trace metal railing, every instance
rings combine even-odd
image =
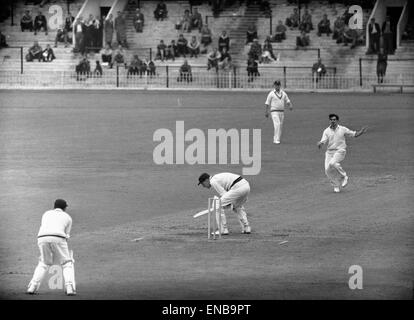
[[[363,61],[375,62],[378,60],[375,58],[359,58],[359,78],[360,86],[363,87],[363,83],[365,78],[366,78],[366,75],[363,74]],[[414,61],[414,59],[412,58],[400,58],[396,59],[389,59],[387,60],[388,68],[389,68],[390,63],[397,61]],[[409,73],[409,70],[405,70],[409,75],[413,75],[413,73]]]
[[[180,78],[179,67],[170,67],[156,70],[154,74],[143,72],[135,74],[128,73],[128,69],[120,66],[110,70],[105,68],[102,75],[91,72],[86,74],[69,71],[27,71],[23,74],[17,71],[0,71],[0,88],[35,88],[58,89],[85,89],[89,88],[98,89],[114,89],[119,88],[142,89],[181,89],[185,90],[192,89],[233,89],[252,90],[256,89],[269,90],[273,85],[274,80],[277,79],[274,74],[267,74],[263,73],[257,74],[249,74],[245,71],[212,71],[208,72],[194,67],[190,78]],[[284,78],[284,88],[291,90],[299,89],[312,91],[321,89],[334,91],[341,90],[372,90],[372,85],[378,82],[376,75],[364,76],[361,87],[359,77],[352,76],[328,74],[320,78],[310,74],[293,76]],[[414,74],[385,77],[384,83],[414,84]]]

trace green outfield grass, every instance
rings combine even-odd
[[[385,94],[331,94],[290,93],[294,111],[286,113],[282,145],[272,145],[273,124],[264,118],[265,92],[65,91],[15,91],[0,92],[0,291],[0,297],[8,299],[67,299],[61,291],[49,290],[45,282],[40,295],[30,297],[23,295],[37,262],[36,238],[42,213],[51,207],[56,198],[66,198],[74,222],[72,238],[69,242],[75,253],[78,299],[383,299],[411,299],[414,274],[413,156],[414,118],[413,95]],[[246,209],[252,225],[252,235],[241,235],[238,222],[231,212],[227,214],[231,234],[223,240],[208,243],[206,219],[192,219],[193,214],[205,208],[212,193],[197,186],[197,177],[204,171],[212,173],[227,171],[239,173],[244,165],[154,165],[153,151],[158,142],[153,142],[153,133],[162,127],[174,132],[176,120],[184,120],[185,129],[261,129],[261,172],[255,176],[246,176],[252,187]],[[350,178],[349,186],[339,194],[334,194],[324,174],[324,152],[317,149],[316,143],[329,123],[327,115],[338,112],[342,124],[352,129],[369,126],[368,134],[349,140],[348,153],[343,165]],[[349,290],[348,267],[359,264],[364,270],[364,290]]]

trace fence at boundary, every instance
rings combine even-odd
[[[272,88],[275,78],[274,74],[264,74],[259,76],[229,72],[209,72],[194,70],[191,77],[181,77],[178,68],[170,70],[168,74],[160,74],[150,75],[146,73],[133,75],[127,73],[125,68],[116,68],[112,74],[103,74],[102,76],[94,74],[79,74],[69,71],[54,71],[48,72],[28,71],[23,74],[17,71],[0,71],[0,88],[48,88],[52,89],[79,88],[102,88],[161,89],[165,88],[182,89],[267,89]],[[376,76],[365,76],[361,85],[359,76],[335,75],[327,75],[318,80],[315,75],[285,77],[283,85],[287,90],[297,89],[308,90],[316,90],[320,89],[329,90],[372,90],[372,85],[378,83]],[[414,74],[385,77],[384,83],[414,84]]]

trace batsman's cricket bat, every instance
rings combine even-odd
[[[204,215],[208,213],[208,209],[201,211],[197,213],[193,216],[193,218],[197,218]],[[211,208],[211,212],[212,211],[215,209]],[[216,198],[218,198],[217,196]],[[218,207],[218,204],[217,205]]]
[[[193,218],[197,218],[204,215],[208,213],[208,209],[201,211],[197,213],[193,216]]]

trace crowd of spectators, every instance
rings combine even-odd
[[[197,11],[199,10],[196,8],[194,8],[191,14],[189,9],[186,9],[182,18],[175,25],[176,30],[182,30],[180,31],[185,32],[189,33],[194,29],[198,29],[200,33],[203,26],[203,19],[201,13]]]
[[[34,42],[33,46],[29,48],[28,52],[26,55],[26,61],[29,62],[33,62],[31,61],[37,60],[40,62],[52,62],[56,57],[50,45],[51,44],[47,44],[45,49],[44,49],[39,45],[38,41],[34,41]]]
[[[111,16],[101,18],[91,15],[85,20],[81,17],[76,22],[69,12],[64,24],[59,27],[55,41],[55,48],[60,41],[67,47],[73,30],[75,35],[75,52],[80,52],[83,57],[79,64],[82,68],[86,68],[85,55],[89,48],[100,50],[103,64],[112,68],[114,64],[127,66],[124,49],[128,47],[126,36],[126,21],[124,13],[118,11],[116,19]],[[258,40],[259,36],[255,24],[249,25],[246,35],[246,45],[250,44],[247,66],[249,81],[260,75],[258,71],[258,63],[270,63],[278,60],[273,50],[272,42],[281,42],[287,38],[287,29],[298,29],[301,33],[296,39],[296,48],[307,48],[310,44],[309,34],[314,28],[312,17],[306,6],[307,1],[301,1],[305,6],[301,19],[297,7],[293,8],[292,14],[286,18],[285,24],[279,19],[272,37],[268,35],[262,46]],[[155,59],[163,61],[182,57],[186,60],[182,67],[191,69],[186,57],[196,58],[201,54],[207,54],[207,49],[212,43],[212,33],[207,24],[203,23],[203,17],[195,6],[190,10],[186,9],[182,18],[176,23],[175,27],[180,33],[177,39],[172,40],[167,46],[162,39],[157,46]],[[363,40],[363,35],[347,25],[352,14],[346,10],[343,14],[337,16],[331,28],[331,23],[326,14],[316,27],[318,36],[325,34],[345,46],[350,45],[352,49]],[[383,55],[393,54],[395,49],[395,28],[388,17],[381,27],[373,18],[368,25],[369,47],[367,54],[379,54],[381,49],[379,44],[383,43]],[[231,65],[230,46],[231,42],[226,30],[223,30],[218,39],[217,47],[213,47],[207,55],[207,70],[214,69],[228,69]],[[35,36],[42,29],[47,35],[48,31],[46,18],[40,10],[34,20],[27,9],[21,20],[21,30],[34,32]],[[49,44],[44,50],[35,42],[26,57],[28,61],[52,61],[56,58]],[[152,61],[145,63],[135,55],[128,67],[128,74],[152,74],[150,65]],[[159,1],[154,11],[154,19],[161,21],[168,18],[168,10],[165,1]],[[143,32],[145,19],[143,14],[138,6],[133,19],[133,24],[136,32]],[[270,16],[272,12],[269,1],[247,0],[247,5],[259,5],[264,16]],[[215,16],[230,3],[236,1],[209,1]],[[320,60],[312,67],[312,72],[320,79],[326,73],[326,69]],[[184,33],[188,33],[194,30],[199,30],[199,37],[192,35],[190,42],[184,37]],[[0,47],[6,46],[5,36],[0,31]],[[408,24],[406,34],[414,33],[414,28],[410,29]],[[116,49],[112,50],[113,45],[114,32],[116,37]],[[187,81],[187,77],[182,79],[180,70],[180,81]],[[147,67],[144,73],[142,64]],[[101,43],[104,38],[106,43]],[[196,0],[189,3],[197,3]],[[382,57],[381,61],[387,60]]]

